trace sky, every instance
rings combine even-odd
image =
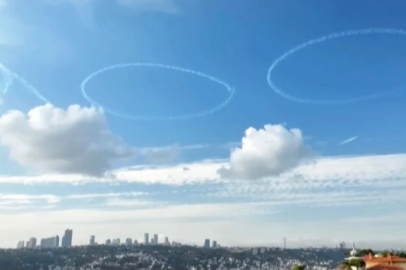
[[[372,1],[259,0],[255,1],[213,0],[0,0],[0,221],[0,247],[15,247],[18,241],[60,235],[68,228],[73,229],[73,245],[87,244],[92,234],[100,244],[109,238],[125,238],[142,239],[145,232],[185,243],[202,245],[206,237],[226,246],[283,246],[283,238],[287,239],[287,247],[333,246],[343,241],[367,248],[406,248],[406,239],[402,233],[406,219],[403,205],[406,199],[406,128],[404,124],[406,93],[405,69],[406,23],[403,12],[406,7],[404,0]],[[345,33],[329,39],[316,39],[333,33]]]

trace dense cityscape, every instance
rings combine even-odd
[[[32,237],[26,241],[22,240],[17,243],[17,249],[24,248],[45,248],[72,247],[73,233],[73,229],[66,229],[62,238],[61,243],[58,235],[46,238],[41,239],[37,246],[37,237]],[[142,243],[138,243],[137,239],[132,240],[132,238],[126,238],[122,244],[120,238],[107,239],[104,245],[111,246],[109,245],[116,246],[123,244],[127,246],[143,244],[141,245],[159,245],[159,244],[167,246],[178,246],[182,244],[174,241],[170,242],[167,235],[162,243],[159,242],[159,238],[158,234],[154,234],[150,240],[149,233],[145,233]],[[219,248],[217,241],[213,240],[211,244],[210,239],[205,239],[203,246],[205,248]],[[96,235],[91,235],[89,241],[89,245],[92,246],[97,245],[96,239]]]
[[[354,243],[351,251],[344,241],[333,247],[309,248],[291,249],[287,248],[287,239],[283,237],[283,247],[220,247],[216,241],[204,240],[201,246],[185,245],[174,241],[170,242],[168,237],[160,238],[165,240],[160,242],[158,234],[154,234],[150,239],[149,233],[145,233],[142,242],[128,238],[121,242],[120,238],[108,239],[101,244],[97,243],[95,234],[90,236],[88,245],[72,246],[73,234],[73,229],[66,229],[59,245],[59,236],[55,236],[41,239],[37,246],[37,239],[33,236],[27,241],[19,241],[16,249],[0,249],[0,269],[14,270],[85,270],[89,269],[108,270],[118,269],[135,270],[143,269],[204,270],[214,269],[225,270],[229,269],[260,270],[304,270],[304,268],[314,270],[328,270],[332,269],[349,270],[365,269],[376,270],[405,270],[406,260],[406,252],[396,250],[375,252],[370,249],[357,250]]]

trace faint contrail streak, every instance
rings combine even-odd
[[[26,88],[37,97],[37,98],[46,103],[51,103],[48,99],[43,96],[37,89],[30,84],[23,78],[0,63],[0,72],[3,78],[3,80],[0,86],[2,95],[4,95],[8,93],[12,84],[13,84],[14,80],[18,81]]]
[[[101,69],[94,72],[84,79],[81,84],[81,88],[84,98],[88,101],[94,106],[98,106],[103,108],[107,112],[113,115],[131,120],[146,121],[158,121],[179,120],[183,120],[195,118],[209,115],[214,113],[220,110],[226,106],[232,99],[235,93],[235,89],[233,88],[225,82],[212,76],[196,71],[174,66],[160,64],[146,63],[125,63],[123,64],[118,64],[109,66]],[[214,107],[207,110],[195,113],[173,116],[156,116],[158,117],[150,116],[145,116],[135,115],[117,111],[104,106],[91,97],[89,95],[86,90],[86,87],[90,80],[104,72],[120,68],[126,68],[129,67],[150,67],[155,68],[168,69],[178,71],[195,75],[204,78],[221,85],[225,88],[229,95],[226,100],[219,104]]]
[[[367,28],[369,29],[348,30],[348,31],[333,33],[317,38],[310,40],[299,45],[291,49],[280,56],[272,63],[268,70],[267,77],[267,81],[270,87],[279,95],[285,98],[295,102],[313,104],[345,104],[365,100],[371,99],[386,95],[395,91],[389,91],[381,93],[358,97],[359,98],[354,98],[342,100],[322,100],[304,99],[296,97],[287,93],[275,84],[272,78],[272,74],[277,65],[293,54],[309,46],[324,42],[330,40],[350,36],[354,36],[370,34],[385,34],[406,35],[406,30],[399,29],[381,28]]]
[[[352,137],[343,141],[339,143],[339,145],[343,145],[351,142],[357,139],[359,137],[355,136],[353,137]]]

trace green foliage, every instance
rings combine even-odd
[[[406,253],[405,252],[401,252],[401,253],[394,254],[397,256],[404,258],[406,258]]]
[[[388,251],[384,251],[379,254],[382,254],[382,256],[387,257],[385,256],[389,256],[387,255],[391,253]]]
[[[352,266],[356,267],[357,269],[361,269],[365,268],[365,262],[363,260],[357,259],[353,259],[349,261],[349,265]]]
[[[306,266],[306,265],[299,264],[294,266],[293,265],[292,270],[305,270]]]
[[[359,255],[361,256],[365,256],[369,255],[370,252],[373,257],[375,254],[373,250],[371,249],[363,249],[359,251]]]
[[[343,270],[352,270],[350,265],[348,261],[345,261],[340,264],[340,269]]]

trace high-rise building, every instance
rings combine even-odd
[[[165,245],[169,245],[168,246],[170,245],[169,238],[167,237],[165,237]]]
[[[138,245],[138,242],[135,238],[133,243],[135,244],[133,245]]]
[[[111,245],[111,239],[107,239],[106,241],[106,245]]]
[[[132,239],[131,238],[127,238],[126,241],[126,245],[128,246],[132,245]]]
[[[22,241],[19,241],[17,245],[17,248],[24,248],[24,243],[26,242]]]
[[[149,235],[150,234],[146,233],[144,235],[144,244],[147,245],[149,244]]]
[[[115,240],[114,238],[112,244],[115,245],[120,245],[121,240],[119,239],[121,238],[116,238]]]
[[[212,248],[215,249],[217,248],[217,241],[214,240],[212,243]]]
[[[95,245],[95,236],[93,235],[90,236],[89,245]]]
[[[59,246],[59,236],[55,236],[53,237],[45,238],[41,239],[40,246],[43,248],[54,248]]]
[[[209,250],[210,246],[210,239],[205,239],[204,244],[204,248],[208,248]]]
[[[154,242],[153,240],[154,244],[153,242],[154,245],[158,245],[158,235],[156,234],[154,234]]]
[[[65,229],[65,233],[63,237],[62,236],[62,241],[61,246],[64,247],[71,247],[72,245],[72,239],[73,231],[71,229],[67,229],[66,231]]]
[[[28,240],[30,241],[27,241],[26,247],[29,248],[35,248],[36,246],[37,239],[34,237],[32,237]]]

